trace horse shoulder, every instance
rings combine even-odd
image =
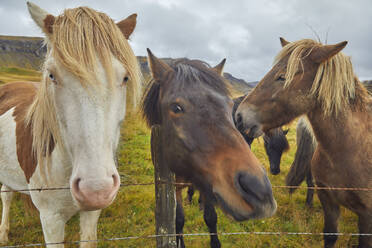
[[[0,87],[0,115],[2,115],[13,108],[13,120],[16,124],[15,137],[16,135],[16,148],[17,158],[28,183],[35,170],[37,165],[36,159],[32,151],[32,133],[31,126],[26,124],[26,116],[28,108],[32,103],[36,95],[38,84],[30,82],[17,82],[6,84]]]

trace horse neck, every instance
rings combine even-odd
[[[343,152],[348,153],[353,150],[354,150],[356,145],[362,142],[361,139],[363,134],[368,134],[369,124],[371,117],[370,113],[365,106],[352,107],[348,106],[340,113],[336,116],[332,115],[328,116],[324,116],[321,106],[317,106],[316,108],[307,114],[316,138],[318,143],[328,154],[338,155]]]

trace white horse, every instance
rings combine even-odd
[[[97,224],[101,209],[110,205],[115,198],[120,186],[120,179],[116,168],[115,157],[120,135],[120,127],[125,115],[127,90],[135,103],[140,91],[140,74],[136,58],[127,41],[136,24],[136,13],[116,24],[106,15],[86,7],[65,10],[61,16],[53,16],[32,3],[27,3],[32,18],[45,34],[48,50],[43,69],[43,77],[40,83],[25,82],[11,83],[0,87],[0,181],[3,185],[1,191],[42,188],[67,187],[71,190],[51,190],[22,192],[29,194],[39,212],[46,243],[64,242],[64,225],[75,213],[80,212],[81,240],[96,240]],[[0,243],[8,242],[9,220],[9,210],[13,192],[1,192],[3,210],[0,231]],[[96,247],[94,242],[81,243],[80,247]],[[63,247],[63,244],[54,244],[47,247]]]

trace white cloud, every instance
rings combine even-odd
[[[146,55],[146,48],[150,47],[157,56],[164,57],[186,57],[202,59],[214,65],[224,57],[228,58],[225,70],[248,81],[256,81],[263,77],[270,68],[274,57],[280,48],[278,37],[282,36],[289,40],[296,40],[304,38],[316,38],[309,25],[317,32],[324,42],[328,33],[328,43],[334,43],[345,40],[350,41],[344,52],[352,57],[355,70],[360,77],[367,78],[372,75],[372,57],[370,53],[372,41],[370,10],[372,9],[372,1],[368,0],[351,1],[347,0],[315,0],[311,1],[303,0],[236,0],[232,1],[214,0],[201,1],[197,0],[180,1],[166,0],[113,0],[109,1],[89,0],[66,0],[62,1],[52,0],[48,1],[34,0],[34,2],[54,14],[60,14],[63,9],[82,5],[89,6],[106,13],[114,19],[119,20],[134,12],[138,13],[138,23],[131,43],[137,55]],[[1,0],[0,7],[3,11],[0,16],[0,34],[25,35],[41,35],[39,30],[31,21],[24,1]]]

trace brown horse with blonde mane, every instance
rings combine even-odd
[[[274,66],[260,82],[250,95],[239,105],[236,115],[253,138],[262,132],[288,123],[298,116],[305,114],[310,122],[318,143],[317,147],[312,160],[312,172],[317,186],[325,187],[360,188],[372,188],[372,109],[371,100],[366,90],[354,74],[350,58],[339,52],[347,45],[346,41],[333,45],[324,45],[318,42],[308,39],[292,42],[288,42],[281,38],[283,48],[276,58]],[[337,233],[337,225],[340,212],[340,205],[344,206],[358,215],[358,225],[360,233],[372,234],[372,191],[350,190],[318,190],[317,193],[322,205],[324,213],[324,233]],[[372,247],[372,235],[359,235],[359,247]],[[324,239],[324,247],[334,247],[337,235],[325,234]]]

